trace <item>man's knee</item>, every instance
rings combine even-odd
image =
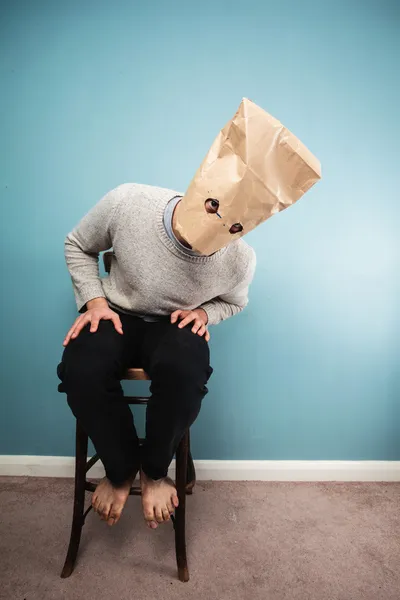
[[[155,370],[155,376],[161,379],[164,386],[169,384],[183,391],[194,388],[206,392],[205,386],[212,372],[210,365],[210,359],[208,343],[203,338],[193,333],[188,329],[177,329],[170,338],[167,345],[162,352],[158,355]]]
[[[118,380],[120,363],[119,356],[119,348],[113,342],[109,329],[112,324],[108,322],[100,322],[98,332],[92,333],[85,331],[81,333],[82,337],[70,342],[64,351],[62,360],[57,369],[57,373],[60,380],[59,391],[68,393],[72,393],[95,388],[100,385],[108,384],[112,380]]]

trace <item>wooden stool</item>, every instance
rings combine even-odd
[[[70,540],[67,554],[61,577],[65,578],[70,576],[73,571],[78,553],[82,529],[87,515],[92,508],[91,503],[85,512],[85,491],[94,492],[96,485],[86,480],[86,473],[99,459],[96,453],[91,459],[87,461],[88,437],[77,420],[76,431],[75,482],[73,515]],[[186,552],[185,525],[185,494],[191,494],[195,483],[195,470],[190,451],[190,435],[188,429],[182,439],[176,451],[176,485],[179,505],[172,520],[175,532],[175,546],[179,580],[185,582],[189,580],[189,576]],[[126,380],[149,380],[149,376],[141,369],[133,368],[128,370],[124,378]],[[124,397],[129,404],[140,405],[147,404],[148,397],[135,397]],[[131,487],[130,495],[141,495],[140,487]]]

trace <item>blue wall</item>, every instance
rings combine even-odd
[[[73,451],[73,421],[63,395],[57,394],[55,368],[61,353],[63,336],[75,317],[75,306],[63,255],[64,236],[106,191],[122,182],[136,181],[184,190],[218,130],[233,114],[243,95],[249,97],[288,125],[322,161],[324,178],[298,204],[262,225],[247,237],[258,253],[258,267],[247,312],[212,329],[213,376],[208,397],[193,431],[195,457],[212,459],[400,459],[400,371],[399,199],[400,79],[399,4],[395,1],[221,1],[103,1],[3,0],[0,11],[1,219],[2,234],[1,385],[0,454],[70,455]]]

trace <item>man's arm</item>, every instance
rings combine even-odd
[[[236,288],[227,294],[222,295],[212,300],[201,305],[199,308],[203,309],[207,313],[208,319],[208,324],[215,325],[224,320],[242,311],[248,305],[248,296],[249,286],[248,284],[244,286],[242,285]]]
[[[69,272],[72,280],[77,306],[79,312],[90,301],[96,298],[105,298],[99,274],[98,261],[99,252],[109,249],[112,245],[112,225],[114,216],[126,186],[122,185],[107,193],[100,201],[81,221],[78,225],[67,237],[65,241],[65,256]]]
[[[256,266],[256,255],[252,247],[247,247],[250,253],[248,257],[248,262],[245,276],[242,279],[232,290],[209,301],[204,303],[199,307],[207,313],[209,325],[215,325],[224,320],[239,313],[247,306],[248,302],[249,287],[253,279]]]

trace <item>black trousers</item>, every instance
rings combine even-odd
[[[60,392],[66,392],[69,406],[91,439],[98,454],[104,465],[107,477],[116,486],[122,484],[141,465],[145,473],[154,480],[165,477],[176,449],[185,431],[195,420],[200,410],[201,402],[207,391],[206,384],[212,372],[209,362],[209,347],[205,339],[191,332],[190,326],[180,329],[168,319],[156,322],[146,322],[139,318],[120,313],[124,335],[117,333],[111,321],[100,321],[98,331],[90,334],[89,325],[84,328],[76,339],[69,342],[57,370],[61,383],[58,388]],[[120,381],[126,369],[133,366],[143,367],[151,379],[151,397],[148,402],[146,416],[146,438],[139,455],[139,443],[130,407],[123,399],[123,393]]]

